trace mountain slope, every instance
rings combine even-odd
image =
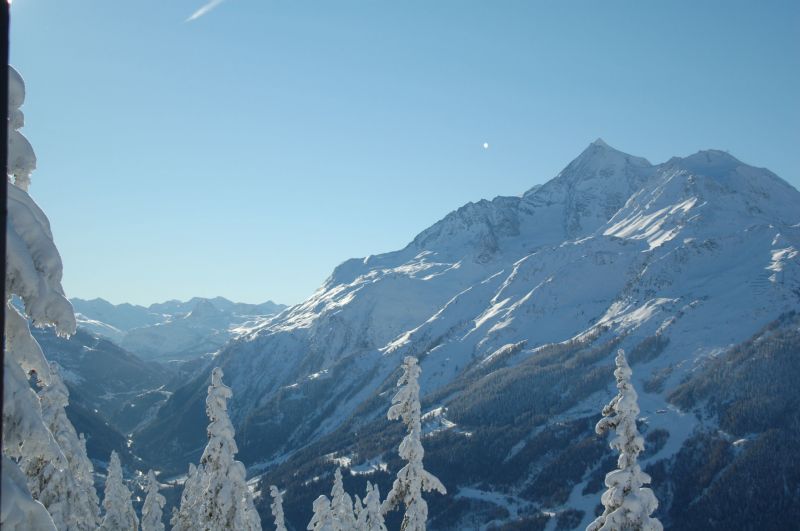
[[[356,463],[391,462],[395,442],[382,419],[401,358],[409,354],[421,357],[423,391],[430,422],[431,467],[454,495],[430,505],[436,528],[457,528],[478,520],[501,524],[525,517],[540,521],[542,510],[560,512],[572,527],[586,526],[599,496],[586,490],[590,476],[607,450],[592,434],[592,424],[611,393],[613,350],[624,346],[638,362],[634,376],[654,446],[653,460],[672,460],[702,423],[668,402],[668,394],[694,366],[743,342],[768,323],[800,305],[800,193],[769,171],[751,167],[720,151],[708,151],[654,165],[596,141],[552,180],[522,195],[468,204],[421,233],[401,251],[344,262],[310,298],[227,345],[216,358],[235,392],[231,407],[243,460],[287,479],[282,463],[299,471],[293,483],[320,476],[326,465],[319,456],[336,451]],[[182,469],[200,450],[204,436],[199,396],[207,383],[205,374],[170,399],[137,442],[142,453],[153,455],[172,444],[165,465]],[[170,425],[177,412],[197,419],[181,418],[181,432]],[[513,501],[497,505],[500,493]]]

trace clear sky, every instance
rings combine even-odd
[[[708,148],[725,149],[749,164],[768,167],[798,187],[800,177],[800,2],[711,1],[359,0],[225,0],[188,22],[207,0],[13,0],[11,59],[28,83],[25,130],[40,159],[30,192],[49,216],[64,262],[67,295],[147,304],[164,299],[222,295],[235,300],[295,303],[310,295],[342,260],[402,248],[420,231],[467,201],[519,193],[553,176],[598,136],[622,150],[656,162]]]

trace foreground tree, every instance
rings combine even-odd
[[[202,489],[201,479],[202,475],[194,464],[189,464],[189,470],[184,485],[179,508],[174,508],[172,517],[170,522],[172,526],[173,531],[191,531],[195,529],[200,529],[199,524],[202,513],[200,506]]]
[[[138,529],[139,523],[131,502],[131,491],[124,485],[122,470],[119,458],[116,452],[112,450],[106,481],[103,505],[105,512],[99,530],[106,531],[134,531]]]
[[[636,420],[640,412],[637,394],[631,382],[632,372],[625,357],[624,351],[620,349],[615,359],[617,368],[614,373],[617,381],[618,394],[602,411],[603,417],[596,426],[596,432],[602,436],[613,430],[615,434],[609,446],[619,452],[618,468],[606,475],[605,483],[608,488],[601,498],[605,511],[587,527],[587,531],[617,531],[621,530],[644,531],[662,531],[663,527],[660,521],[650,516],[659,504],[651,489],[642,487],[651,481],[650,476],[642,471],[637,461],[639,455],[644,449],[644,441],[637,429]]]
[[[270,494],[272,498],[271,510],[274,520],[276,531],[287,531],[286,529],[284,516],[282,495],[279,489],[273,484],[270,488]]]
[[[62,262],[55,246],[47,217],[27,193],[31,173],[36,165],[36,157],[29,143],[19,131],[25,122],[20,108],[25,98],[25,87],[21,76],[9,66],[7,189],[6,261],[5,354],[3,359],[2,504],[0,511],[0,525],[4,530],[23,529],[55,529],[54,524],[44,505],[33,499],[28,484],[40,485],[40,477],[25,477],[18,463],[49,463],[48,475],[66,467],[66,460],[44,421],[39,399],[28,383],[32,373],[44,385],[50,384],[50,371],[40,347],[31,335],[28,320],[38,327],[53,326],[59,336],[70,336],[75,330],[75,316],[61,286]],[[24,307],[24,316],[12,304],[12,296],[18,296]],[[43,469],[38,466],[28,470],[37,474]],[[53,507],[62,502],[60,498],[53,501]]]
[[[366,494],[363,503],[356,496],[356,506],[358,507],[356,529],[363,531],[387,531],[381,509],[380,493],[377,485],[372,485],[368,480],[366,490]]]
[[[212,372],[206,403],[206,411],[210,421],[207,431],[209,440],[196,470],[187,477],[180,509],[173,521],[176,530],[190,530],[201,529],[211,531],[219,531],[232,529],[244,531],[261,531],[261,523],[246,482],[246,470],[242,463],[234,459],[238,449],[234,439],[235,432],[227,412],[227,402],[232,396],[232,390],[222,382],[223,372],[218,366]]]
[[[141,527],[142,531],[164,531],[165,527],[162,521],[163,508],[166,501],[164,496],[159,493],[159,484],[154,473],[151,469],[148,474],[147,493],[142,510],[142,514]]]
[[[331,493],[331,508],[333,523],[333,531],[348,531],[354,529],[356,522],[352,499],[344,489],[341,471],[341,468],[337,468],[334,475],[334,483]]]
[[[94,469],[86,450],[86,443],[82,433],[79,437],[74,427],[68,418],[65,409],[69,402],[69,392],[61,377],[60,368],[56,362],[50,362],[51,383],[39,392],[45,421],[67,460],[68,469],[64,472],[71,475],[71,486],[73,490],[68,492],[71,510],[70,518],[71,522],[65,529],[94,530],[100,523],[99,499],[94,484]]]
[[[399,454],[407,463],[399,472],[387,497],[382,506],[382,513],[386,514],[401,503],[405,504],[406,509],[401,528],[405,531],[425,531],[428,513],[427,503],[422,496],[422,492],[434,490],[446,495],[446,490],[440,480],[425,470],[423,466],[424,450],[421,443],[421,408],[419,396],[420,389],[418,381],[421,370],[415,357],[407,356],[402,367],[403,372],[397,384],[400,389],[392,399],[392,404],[387,415],[389,420],[401,419],[407,426],[407,434],[399,446]]]
[[[99,501],[94,487],[93,468],[86,453],[85,442],[79,438],[74,428],[66,415],[65,407],[68,403],[68,391],[61,378],[57,363],[50,363],[50,384],[42,387],[39,393],[43,420],[53,436],[61,451],[55,454],[24,459],[22,463],[27,476],[30,490],[34,497],[43,503],[52,517],[57,529],[65,531],[87,531],[96,529],[99,523]]]
[[[313,503],[313,513],[312,518],[307,527],[307,531],[333,531],[333,515],[331,509],[331,503],[327,496],[321,494]]]

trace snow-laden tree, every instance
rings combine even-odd
[[[80,452],[73,454],[78,458],[70,462],[70,468],[79,486],[82,486],[82,492],[85,492],[88,498],[87,505],[91,507],[98,525],[100,521],[99,499],[94,484],[94,469],[91,461],[88,456],[84,435],[81,432],[79,439]]]
[[[30,530],[55,531],[53,521],[46,509],[41,503],[33,499],[27,487],[27,478],[20,470],[15,462],[3,455],[2,474],[2,494],[0,508],[0,528],[5,529],[24,531]]]
[[[50,362],[50,384],[42,387],[39,393],[43,419],[61,449],[61,453],[22,459],[21,464],[28,478],[29,487],[33,496],[44,504],[53,519],[57,529],[65,531],[87,531],[96,529],[99,522],[99,503],[93,480],[93,468],[86,453],[85,442],[80,439],[66,414],[65,408],[68,403],[68,391],[61,378],[58,365]]]
[[[363,503],[356,497],[356,506],[358,507],[356,529],[363,531],[387,531],[381,509],[381,505],[380,494],[378,486],[367,482],[366,493]]]
[[[72,523],[73,510],[72,503],[76,488],[69,473],[68,465],[65,456],[55,447],[50,446],[56,450],[31,457],[25,456],[19,461],[19,467],[27,477],[27,483],[32,497],[43,504],[49,513],[57,529],[68,529]]]
[[[137,517],[132,505],[131,492],[124,483],[120,460],[116,452],[112,450],[105,486],[105,493],[103,503],[104,513],[99,531],[137,531],[139,524]]]
[[[637,429],[636,421],[640,411],[638,404],[638,396],[631,382],[632,372],[627,362],[624,352],[621,348],[616,357],[616,369],[614,373],[617,383],[618,393],[602,411],[603,417],[596,426],[596,433],[603,435],[613,430],[615,434],[610,443],[610,447],[620,453],[618,460],[618,468],[606,475],[605,483],[608,488],[601,497],[604,512],[587,527],[587,531],[663,531],[663,526],[658,520],[650,516],[659,504],[651,489],[642,487],[651,481],[650,476],[642,471],[637,461],[639,455],[644,449],[644,441]]]
[[[366,515],[365,511],[365,507],[361,499],[358,495],[354,495],[354,515],[356,524],[355,525],[355,529],[362,529],[364,526]]]
[[[307,527],[307,531],[333,531],[333,515],[331,509],[331,502],[326,495],[320,495],[313,503],[313,513],[312,518]]]
[[[202,516],[202,508],[201,508],[203,485],[202,483],[203,475],[194,464],[189,464],[189,470],[184,485],[179,508],[174,508],[172,517],[170,521],[173,531],[192,531],[196,529],[200,529],[200,520]]]
[[[147,494],[142,509],[141,527],[142,531],[164,531],[165,527],[162,520],[163,507],[166,501],[164,496],[159,493],[159,484],[153,471],[149,470],[147,478]]]
[[[9,179],[13,178],[16,186],[27,193],[30,183],[30,175],[35,170],[37,160],[32,146],[19,130],[24,126],[24,115],[20,108],[25,101],[25,85],[21,76],[14,68],[9,66],[8,117],[8,152],[7,171]]]
[[[354,514],[353,501],[349,494],[344,490],[341,468],[337,468],[334,474],[334,482],[331,493],[331,509],[333,521],[333,531],[349,531],[355,528],[356,521]]]
[[[77,530],[95,530],[99,522],[99,500],[94,485],[94,471],[93,466],[87,454],[85,440],[82,434],[79,438],[74,427],[67,417],[65,408],[68,404],[69,396],[68,390],[61,377],[58,363],[50,362],[51,382],[39,392],[45,422],[59,445],[67,461],[68,469],[64,472],[71,476],[67,493],[70,509],[69,524],[62,529]],[[58,529],[63,528],[57,524]]]
[[[274,520],[276,531],[286,531],[285,520],[284,516],[282,495],[279,489],[273,484],[270,488],[270,494],[272,498],[271,510]]]
[[[403,372],[397,384],[400,389],[394,396],[387,416],[390,421],[400,419],[407,425],[407,434],[399,446],[399,454],[407,463],[399,472],[387,497],[382,506],[382,512],[386,514],[401,503],[405,504],[406,510],[401,529],[407,531],[425,531],[428,512],[427,502],[423,499],[422,492],[435,490],[446,495],[446,490],[440,480],[425,470],[423,466],[424,450],[421,441],[421,408],[419,395],[420,389],[418,381],[421,370],[415,357],[407,356],[402,367]]]
[[[242,463],[234,459],[238,449],[234,438],[235,432],[227,412],[227,402],[232,396],[232,390],[222,382],[223,372],[218,366],[212,372],[206,403],[206,410],[210,423],[207,429],[208,441],[199,465],[192,475],[191,469],[184,488],[180,509],[172,521],[176,530],[196,530],[219,531],[233,529],[240,531],[261,531],[260,517],[254,507],[252,496],[246,482],[246,470]]]
[[[22,460],[48,459],[55,467],[64,466],[65,458],[43,420],[39,398],[29,385],[29,376],[34,373],[45,385],[50,383],[50,371],[40,347],[30,333],[28,318],[38,327],[53,326],[58,336],[67,336],[75,332],[75,316],[61,286],[62,263],[54,242],[47,217],[27,193],[31,173],[36,165],[36,157],[29,143],[19,131],[24,124],[24,116],[20,109],[25,99],[25,87],[22,78],[13,68],[9,67],[7,187],[6,262],[5,348],[3,381],[2,482],[3,491],[0,525],[4,529],[54,529],[53,522],[43,505],[33,500],[28,487],[29,478],[22,474],[18,464]],[[24,307],[25,317],[10,303],[13,296],[19,297]]]

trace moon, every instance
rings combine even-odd
[[[482,145],[483,149],[485,149],[485,150],[489,148],[489,144],[488,142],[484,142]]]

